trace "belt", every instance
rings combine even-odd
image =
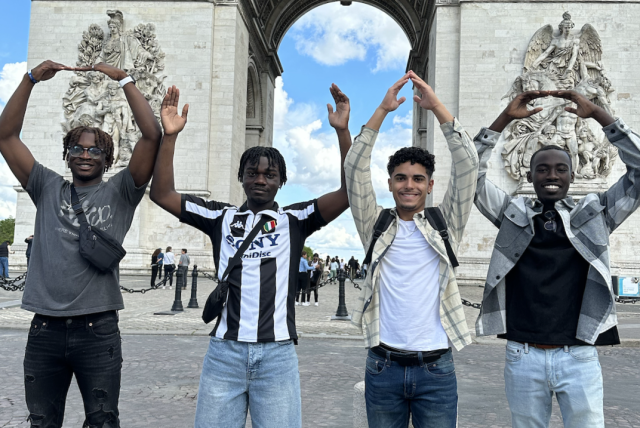
[[[528,346],[540,349],[544,349],[546,350],[551,349],[564,348],[564,345],[544,345],[540,344],[528,343]],[[525,343],[517,342],[523,345],[525,345]]]
[[[409,366],[420,365],[421,362],[418,356],[418,352],[400,352],[392,350],[393,349],[384,345],[380,345],[369,349],[378,356],[386,359],[389,352],[389,360],[397,363],[402,366]],[[422,352],[422,364],[428,364],[437,361],[441,356],[450,351],[450,348],[437,350]]]

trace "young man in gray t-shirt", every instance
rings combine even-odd
[[[75,187],[88,222],[122,243],[131,224],[136,207],[143,197],[152,173],[162,134],[160,127],[147,101],[137,88],[133,79],[124,71],[103,63],[90,67],[72,68],[46,60],[26,74],[0,116],[0,151],[12,171],[36,206],[35,235],[39,238],[33,243],[22,308],[35,313],[30,328],[24,359],[25,396],[32,426],[62,427],[67,390],[74,374],[83,397],[86,416],[84,426],[119,426],[118,402],[120,389],[122,358],[117,311],[124,308],[120,290],[118,268],[103,273],[79,254],[79,222],[71,205],[71,186]],[[78,127],[68,132],[63,141],[63,158],[71,172],[72,182],[37,162],[27,147],[19,138],[30,94],[36,84],[54,77],[56,73],[64,70],[85,72],[93,69],[120,83],[142,136],[136,145],[128,166],[104,182],[104,173],[114,164],[114,144],[111,136],[98,128]]]

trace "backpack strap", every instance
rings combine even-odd
[[[424,209],[424,214],[432,228],[438,231],[444,242],[447,254],[453,268],[455,268],[459,266],[456,256],[449,240],[448,228],[443,215],[439,207],[429,207]]]
[[[391,214],[390,209],[383,209],[380,214],[374,226],[374,233],[363,263],[370,267],[372,255],[375,244],[381,235],[389,226],[393,218]]]

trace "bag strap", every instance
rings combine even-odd
[[[447,254],[453,268],[455,268],[459,266],[457,259],[450,242],[446,221],[439,207],[429,207],[424,209],[424,214],[432,228],[438,231],[444,242]]]
[[[235,267],[239,262],[242,256],[251,243],[258,233],[263,227],[271,218],[267,216],[263,215],[261,219],[254,227],[238,249],[229,263],[227,267],[222,276],[221,281],[224,282],[230,273]]]
[[[71,203],[74,211],[80,223],[84,226],[88,226],[88,222],[85,214],[81,204],[80,205],[79,199],[77,193],[73,184],[72,183],[70,187],[71,191]]]
[[[362,264],[366,264],[369,268],[371,261],[372,255],[375,244],[383,232],[387,229],[390,224],[392,220],[392,216],[389,209],[383,209],[380,214],[374,226],[374,233],[369,247],[365,258]]]

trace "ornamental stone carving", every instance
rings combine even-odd
[[[136,85],[149,102],[158,120],[162,101],[166,91],[163,75],[165,55],[156,39],[155,25],[151,23],[138,25],[132,29],[126,31],[123,13],[117,10],[110,10],[106,12],[110,18],[107,23],[108,34],[97,24],[92,24],[83,34],[79,45],[78,66],[86,66],[104,62],[124,70],[136,79]],[[114,166],[118,169],[127,165],[135,144],[141,135],[123,92],[118,83],[98,72],[76,72],[70,81],[68,90],[63,98],[63,105],[65,120],[62,124],[64,132],[81,125],[97,127],[110,134],[114,142]]]
[[[580,31],[573,31],[574,24],[569,13],[565,12],[556,32],[551,25],[544,26],[536,32],[529,43],[524,62],[522,74],[516,78],[506,98],[512,99],[522,92],[530,90],[576,90],[613,115],[614,113],[609,96],[614,91],[608,78],[602,60],[602,42],[596,30],[591,24],[585,24]],[[585,120],[565,111],[566,101],[554,98],[543,98],[534,101],[532,107],[543,107],[543,111],[529,118],[513,121],[504,131],[505,143],[502,155],[505,167],[510,176],[517,180],[525,181],[532,153],[544,146],[552,144],[565,148],[571,155],[576,177],[589,180],[608,176],[617,155],[617,149],[609,143],[598,124],[591,119]]]

